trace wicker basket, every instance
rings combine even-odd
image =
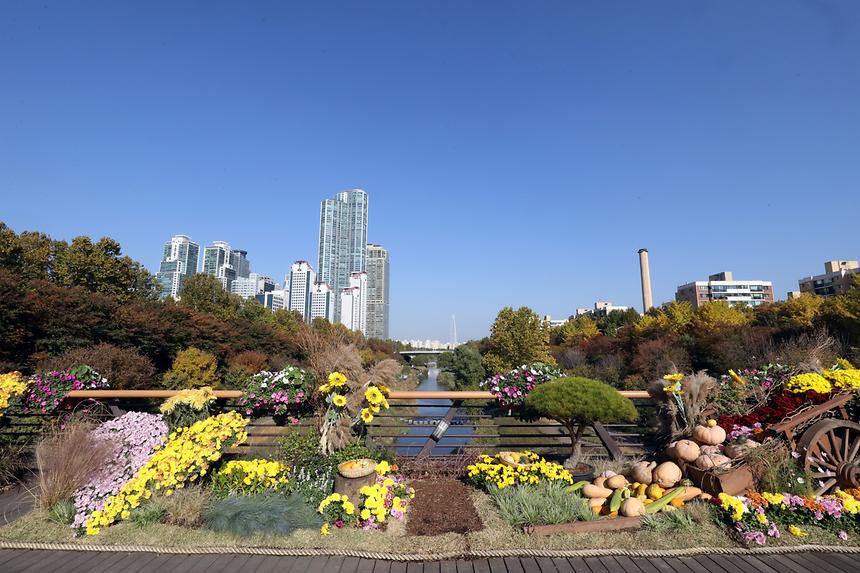
[[[520,463],[514,460],[520,455],[519,452],[503,451],[496,454],[497,459],[503,464],[515,468],[531,468],[533,464],[531,463]]]
[[[377,463],[374,459],[362,458],[364,459],[349,460],[338,465],[338,472],[343,476],[347,478],[359,478],[367,476],[374,472]]]

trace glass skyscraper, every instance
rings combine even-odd
[[[350,287],[350,274],[358,272],[364,272],[366,267],[367,232],[368,220],[368,195],[359,188],[338,193],[333,199],[326,199],[321,202],[318,265],[317,281],[328,283],[334,292],[334,299],[336,306],[334,316],[340,316],[340,294],[343,289]]]
[[[223,288],[229,292],[232,290],[232,283],[238,277],[248,278],[250,273],[250,267],[246,251],[233,250],[228,243],[221,241],[216,241],[204,249],[203,264],[202,272],[215,277],[221,281]]]
[[[389,253],[382,245],[367,244],[367,261],[366,330],[367,338],[389,339]]]
[[[156,279],[160,285],[162,298],[171,297],[178,300],[185,279],[197,272],[200,246],[185,235],[176,235],[164,245],[163,254],[159,269],[156,275]]]

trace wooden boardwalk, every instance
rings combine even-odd
[[[208,573],[231,572],[254,573],[596,573],[803,573],[860,572],[860,555],[832,553],[795,553],[779,555],[705,555],[677,558],[637,558],[615,557],[563,558],[508,558],[415,562],[381,561],[343,557],[287,557],[234,554],[206,554],[200,555],[79,551],[19,550],[0,550],[0,573],[39,573],[43,571],[69,573]]]

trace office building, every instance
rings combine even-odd
[[[363,272],[357,272],[351,274],[349,278],[349,286],[341,290],[340,295],[340,317],[339,321],[351,330],[359,331],[366,335],[366,311],[367,273]]]
[[[689,302],[696,310],[707,302],[723,300],[733,306],[738,305],[745,305],[753,307],[774,301],[772,282],[759,280],[734,280],[731,271],[710,275],[707,281],[697,281],[678,286],[676,294],[676,300]]]
[[[285,287],[288,293],[288,299],[287,308],[292,311],[300,313],[306,322],[311,322],[311,295],[316,278],[316,274],[307,261],[299,260],[291,265],[289,274],[285,277]]]
[[[248,278],[250,271],[250,264],[247,258],[247,251],[233,250],[228,243],[221,241],[216,241],[204,249],[203,264],[203,273],[216,277],[220,280],[224,289],[231,293],[232,281],[238,277]]]
[[[389,278],[390,264],[388,251],[380,245],[368,244],[366,261],[367,283],[366,321],[367,327],[366,337],[370,338],[389,339]]]
[[[231,292],[245,298],[253,298],[259,294],[275,290],[276,285],[272,278],[254,273],[249,273],[248,278],[239,276],[234,279],[231,284]]]
[[[322,282],[318,282],[313,285],[313,289],[311,295],[311,304],[310,319],[312,322],[314,318],[324,318],[333,324],[335,321],[335,297],[333,291],[327,283]]]
[[[825,273],[800,279],[799,284],[800,292],[814,294],[822,296],[834,296],[848,291],[860,275],[860,264],[855,260],[845,260],[841,261],[828,261],[824,263]]]
[[[286,308],[287,292],[283,288],[261,293],[255,295],[256,300],[261,303],[265,307],[270,309],[273,311],[282,310]]]
[[[178,300],[185,279],[197,273],[200,246],[185,235],[176,235],[166,242],[163,249],[163,254],[159,269],[156,275],[156,279],[160,285],[161,298],[171,297]]]
[[[338,193],[333,199],[326,199],[321,202],[318,259],[318,281],[327,283],[337,293],[350,286],[350,274],[357,272],[364,272],[366,268],[367,231],[368,221],[368,196],[363,190],[354,189]],[[340,317],[340,296],[335,298],[335,315]]]

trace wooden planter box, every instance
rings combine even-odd
[[[525,528],[526,533],[538,535],[549,535],[561,533],[591,533],[609,531],[619,531],[624,530],[637,529],[641,527],[641,517],[621,517],[611,518],[607,517],[592,521],[583,521],[551,525],[547,525],[533,526]]]
[[[701,470],[687,463],[685,470],[688,477],[694,484],[705,492],[715,496],[724,493],[731,495],[739,495],[755,487],[753,476],[748,467],[742,466],[722,472],[716,472],[709,470]]]

